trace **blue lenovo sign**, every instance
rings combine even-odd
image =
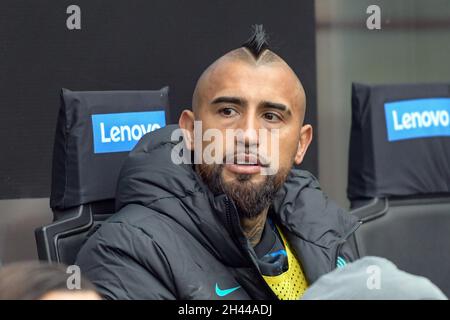
[[[147,112],[117,113],[111,114],[100,114],[92,115],[93,137],[94,153],[105,153],[129,151],[134,147],[141,137],[147,133],[165,126],[165,111],[149,111]]]
[[[428,99],[420,99],[392,102],[384,104],[385,110],[388,140],[393,141],[418,138],[442,136],[450,136],[450,98],[430,98]]]

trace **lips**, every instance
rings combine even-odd
[[[256,174],[260,173],[263,166],[259,160],[258,157],[252,154],[247,154],[243,155],[237,155],[233,158],[233,162],[225,164],[225,167],[230,171],[236,174]]]
[[[260,165],[256,165],[236,164],[228,164],[224,166],[230,171],[236,174],[257,174],[261,172],[261,167]]]

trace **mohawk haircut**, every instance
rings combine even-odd
[[[255,60],[258,60],[261,56],[263,52],[269,48],[268,41],[268,37],[263,27],[263,25],[254,25],[252,26],[253,32],[252,36],[241,46],[249,50],[252,55],[254,56]]]
[[[192,107],[195,113],[198,103],[199,96],[198,92],[202,82],[207,76],[212,68],[224,60],[233,60],[245,62],[255,66],[273,63],[282,63],[290,69],[286,62],[269,48],[268,37],[264,29],[262,24],[256,24],[252,26],[252,34],[250,38],[238,48],[235,49],[227,53],[215,61],[204,70],[198,80],[194,90],[192,102]],[[300,81],[298,80],[301,85]]]

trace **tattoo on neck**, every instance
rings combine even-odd
[[[244,234],[249,241],[253,247],[257,245],[260,242],[264,228],[267,216],[267,210],[265,210],[256,217],[252,219],[245,218],[241,219],[241,225],[243,229]]]

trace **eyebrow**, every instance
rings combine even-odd
[[[228,103],[243,106],[247,105],[247,101],[246,100],[239,97],[229,96],[222,96],[214,99],[211,103],[213,104]],[[259,105],[267,109],[274,109],[278,110],[282,112],[286,112],[289,116],[293,114],[292,113],[290,109],[286,105],[269,101],[263,101],[259,103]]]
[[[292,114],[290,109],[285,105],[284,104],[267,101],[263,101],[259,104],[261,105],[265,108],[271,109],[275,109],[283,112],[287,112],[290,116]]]
[[[246,102],[244,99],[237,97],[233,97],[221,96],[223,97],[218,97],[214,99],[211,103],[213,104],[228,103],[232,104],[241,105],[242,106],[246,104]]]

